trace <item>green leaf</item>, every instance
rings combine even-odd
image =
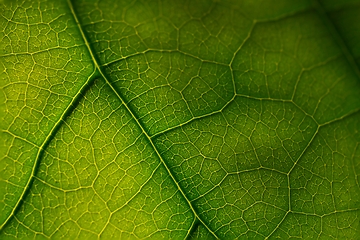
[[[360,28],[360,1],[252,1],[158,1],[152,0],[108,1],[9,1],[1,2],[1,25],[0,160],[0,239],[94,239],[98,238],[207,239],[215,238],[230,239],[300,238],[309,239],[355,239],[360,233],[360,100]]]

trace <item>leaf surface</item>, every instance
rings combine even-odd
[[[360,5],[355,1],[342,2],[279,1],[275,4],[260,1],[56,1],[5,1],[1,11],[1,126],[0,231],[1,239],[58,238],[84,239],[109,238],[197,239],[334,238],[354,239],[359,233],[360,113],[359,35],[356,10]]]

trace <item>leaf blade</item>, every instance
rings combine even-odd
[[[357,231],[356,221],[347,221],[351,214],[356,220],[359,213],[359,203],[353,200],[353,195],[359,188],[357,172],[346,171],[334,187],[339,193],[345,188],[349,191],[339,195],[327,191],[329,184],[316,182],[316,177],[322,173],[315,174],[310,178],[305,174],[293,179],[305,162],[313,159],[318,165],[322,156],[333,165],[339,161],[320,151],[323,155],[308,157],[314,147],[323,145],[318,140],[325,130],[340,122],[340,128],[353,120],[351,130],[334,134],[333,140],[342,146],[346,141],[340,136],[353,133],[351,144],[359,144],[357,121],[359,84],[358,77],[317,14],[306,1],[295,4],[280,4],[261,11],[254,11],[247,2],[231,9],[231,3],[202,2],[203,7],[195,8],[191,5],[177,6],[139,1],[128,5],[111,5],[74,2],[74,8],[70,7],[79,31],[77,35],[87,52],[83,57],[97,70],[86,75],[88,80],[98,78],[79,101],[73,111],[60,119],[64,122],[47,147],[32,187],[12,222],[2,232],[13,236],[62,237],[70,236],[94,238],[114,235],[125,238],[175,238],[212,236],[229,238],[248,237],[259,238],[285,236],[350,236]],[[296,192],[298,183],[300,188],[311,192],[314,185],[326,189],[313,192],[315,215],[308,211],[305,205],[299,208],[299,202],[307,202]],[[347,158],[343,161],[356,169],[357,147],[339,151]],[[327,227],[325,235],[316,230],[319,223]],[[299,220],[313,219],[312,224],[296,224]],[[105,118],[107,105],[115,106]],[[42,206],[37,206],[38,196],[45,201]],[[127,168],[128,158],[137,162]],[[54,206],[57,211],[53,219],[50,211]],[[237,14],[244,9],[248,9],[250,14]],[[309,185],[301,185],[304,177]],[[40,225],[39,220],[46,222],[46,227]],[[331,174],[341,173],[341,167]],[[290,228],[291,224],[297,227],[294,232]],[[316,215],[325,216],[321,221]],[[75,230],[68,232],[75,223]],[[349,150],[355,152],[349,158]],[[38,10],[29,8],[28,13]]]

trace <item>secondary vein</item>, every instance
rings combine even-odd
[[[91,83],[94,79],[95,72],[95,68],[93,72],[84,83],[76,94],[72,99],[60,117],[54,125],[39,148],[38,149],[32,169],[29,177],[21,194],[11,212],[4,222],[0,227],[0,231],[7,224],[14,214],[16,210],[20,207],[21,203],[25,196],[27,191],[30,189],[31,183],[35,176],[36,170],[39,165],[41,156],[42,156],[46,148],[61,125],[64,119],[72,110],[72,108],[75,104],[81,98],[84,91]]]

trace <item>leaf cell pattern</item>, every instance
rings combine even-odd
[[[69,1],[5,1],[1,11],[1,123],[0,234],[2,239],[22,239],[67,238],[89,239],[106,238],[198,239],[355,238],[359,232],[360,112],[359,36],[355,22],[359,15],[353,13],[360,7],[356,2],[343,3],[299,1],[292,3],[284,0],[272,5],[255,1]]]

